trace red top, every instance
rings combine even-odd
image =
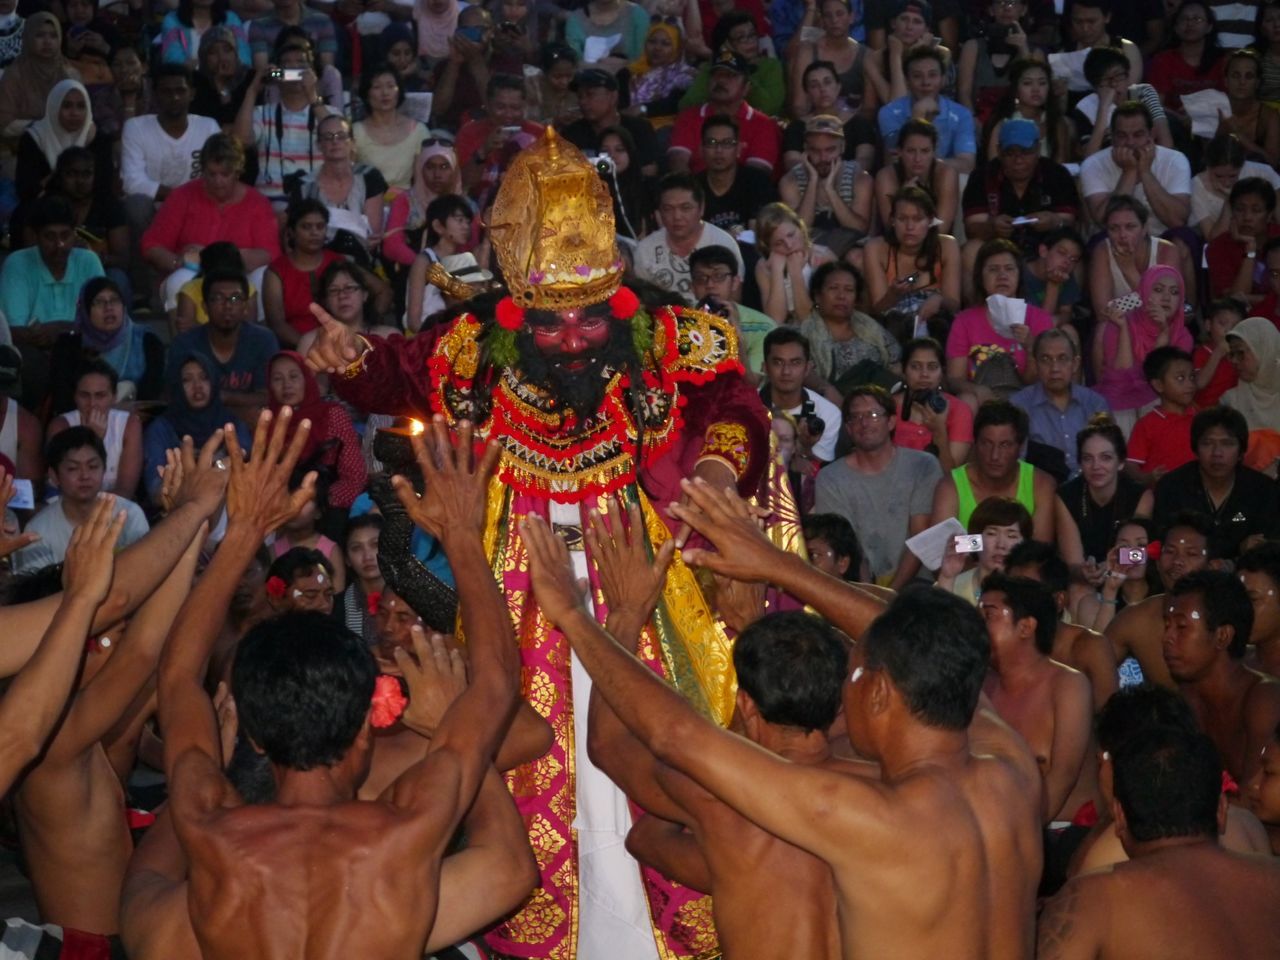
[[[735,118],[739,126],[739,138],[743,146],[742,161],[755,160],[760,165],[766,165],[775,179],[781,174],[779,160],[781,144],[781,131],[774,119],[742,102]],[[678,114],[674,125],[669,150],[682,150],[690,154],[690,170],[694,173],[702,171],[705,165],[701,152],[701,130],[712,109],[708,103],[683,110]]]
[[[1208,385],[1196,393],[1194,400],[1197,408],[1202,409],[1217,405],[1223,393],[1237,385],[1238,376],[1235,368],[1224,355],[1220,361]],[[1198,372],[1206,366],[1213,349],[1205,344],[1199,344],[1193,354],[1194,369]],[[1250,315],[1266,315],[1254,312]]]
[[[1158,468],[1172,470],[1196,459],[1191,444],[1191,425],[1197,410],[1195,406],[1188,407],[1181,415],[1166,411],[1162,404],[1140,418],[1134,426],[1128,445],[1128,459],[1141,466],[1144,472],[1151,472]]]
[[[340,255],[326,249],[322,251],[322,262],[313,272],[302,271],[294,265],[286,253],[271,261],[270,268],[281,280],[286,322],[301,335],[318,327],[318,322],[308,308],[315,300],[315,282],[333,262],[344,260]]]
[[[1229,231],[1209,241],[1205,254],[1209,271],[1210,297],[1215,298],[1224,296],[1234,283],[1242,261],[1246,259],[1246,244],[1234,239]],[[1260,249],[1257,255],[1251,262],[1254,266],[1254,272],[1252,293],[1264,293],[1268,291],[1265,273],[1265,265]],[[1269,224],[1267,230],[1267,240],[1280,235],[1280,226]]]
[[[1203,74],[1198,73],[1196,67],[1186,62],[1177,49],[1160,51],[1152,59],[1143,78],[1156,89],[1166,107],[1183,113],[1181,101],[1183,95],[1209,89],[1223,90],[1223,76],[1226,57],[1222,56]]]
[[[219,204],[210,198],[201,179],[196,179],[174,189],[160,206],[151,224],[140,239],[144,255],[158,246],[178,254],[189,245],[205,246],[218,241],[232,242],[242,250],[263,249],[273,258],[280,254],[277,222],[271,203],[255,188],[246,186],[244,195],[237,203]]]

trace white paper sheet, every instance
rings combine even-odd
[[[1011,298],[998,294],[993,294],[987,298],[988,316],[993,329],[999,335],[1006,338],[1014,339],[1012,330],[1014,326],[1025,325],[1027,304],[1025,300],[1016,298]]]
[[[1211,138],[1216,134],[1221,116],[1231,117],[1232,113],[1228,97],[1224,91],[1210,89],[1182,95],[1182,101],[1184,108],[1191,120],[1193,136]]]
[[[1075,51],[1052,53],[1048,54],[1048,61],[1054,79],[1068,79],[1068,90],[1080,92],[1090,90],[1091,86],[1084,75],[1083,68],[1084,61],[1088,54],[1089,49]]]
[[[335,233],[340,230],[345,230],[362,239],[368,238],[370,231],[370,225],[365,215],[353,213],[345,208],[329,207],[329,233]]]
[[[12,481],[13,495],[9,502],[8,507],[15,510],[24,509],[34,509],[35,505],[32,480],[16,478]]]
[[[921,562],[925,568],[936,571],[942,564],[947,544],[953,537],[968,533],[955,517],[951,517],[918,533],[905,541],[906,546]]]
[[[401,110],[407,115],[429,127],[433,98],[433,94],[429,92],[410,92],[405,94],[405,101]]]
[[[604,36],[589,36],[585,38],[583,56],[583,63],[596,63],[608,57],[611,51],[621,43],[623,34]]]

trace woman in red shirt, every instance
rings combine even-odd
[[[1157,90],[1166,109],[1185,115],[1181,102],[1182,95],[1209,89],[1223,89],[1223,53],[1218,42],[1216,22],[1212,11],[1202,0],[1184,0],[1173,16],[1173,34],[1168,47],[1153,57],[1147,72],[1147,80]]]
[[[284,347],[295,347],[302,335],[317,327],[318,323],[309,310],[314,301],[315,280],[331,263],[341,260],[341,256],[324,248],[330,212],[323,202],[313,199],[305,199],[289,205],[286,221],[287,251],[271,262],[264,276],[262,289],[265,320]]]

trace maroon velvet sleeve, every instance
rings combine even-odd
[[[364,412],[411,416],[429,420],[431,415],[430,396],[432,388],[427,367],[427,363],[439,338],[449,327],[441,326],[421,333],[409,340],[398,334],[386,338],[375,336],[366,336],[373,349],[365,356],[362,370],[355,377],[331,376],[331,382],[336,393],[343,399]]]

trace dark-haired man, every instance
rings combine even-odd
[[[739,334],[739,355],[744,367],[744,379],[754,387],[759,384],[764,366],[765,338],[778,326],[770,316],[740,303],[742,281],[737,272],[738,251],[714,244],[695,249],[688,258],[691,283],[690,296],[696,304],[704,304],[715,312],[727,313]]]
[[[1202,570],[1179,579],[1167,596],[1164,617],[1163,655],[1170,674],[1218,751],[1220,766],[1239,783],[1245,783],[1258,769],[1262,747],[1269,742],[1280,721],[1280,681],[1244,666],[1243,661],[1253,623],[1253,608],[1246,589],[1237,577],[1224,571]]]
[[[706,165],[701,150],[701,130],[709,117],[722,114],[732,117],[739,126],[740,155],[745,163],[756,165],[772,173],[780,155],[781,134],[777,123],[770,117],[747,104],[746,99],[751,87],[750,76],[752,68],[748,61],[730,48],[723,48],[711,63],[709,77],[708,102],[700,106],[691,106],[677,115],[667,156],[669,169],[678,172],[699,172]]]
[[[619,92],[618,81],[616,75],[597,67],[590,67],[579,72],[572,80],[570,89],[577,94],[581,117],[568,124],[560,131],[565,138],[589,155],[600,152],[602,132],[610,127],[621,127],[630,134],[635,144],[636,155],[633,159],[645,177],[657,177],[660,154],[658,144],[653,128],[645,118],[622,113],[618,110]]]
[[[668,291],[690,299],[692,286],[689,258],[694,250],[711,245],[723,247],[731,252],[737,261],[737,276],[741,279],[744,269],[736,241],[727,233],[703,220],[704,196],[696,180],[687,174],[673,173],[665,176],[659,183],[658,218],[662,228],[649,234],[638,244],[634,257],[634,270],[637,275]]]
[[[700,136],[704,169],[695,176],[705,195],[705,220],[735,237],[745,230],[754,230],[756,213],[765,205],[777,199],[777,190],[770,174],[759,166],[742,162],[743,145],[738,122],[726,114],[717,114],[707,118],[702,127]]]
[[[744,501],[703,482],[687,482],[687,505],[674,504],[671,511],[709,540],[716,550],[685,550],[686,561],[740,581],[773,583],[810,605],[851,636],[861,638],[842,694],[850,738],[860,754],[880,764],[880,781],[784,760],[707,721],[599,627],[583,605],[564,546],[537,517],[524,524],[534,588],[545,613],[564,631],[603,698],[632,733],[660,760],[760,827],[823,860],[832,868],[844,958],[872,956],[1027,957],[1032,947],[1035,886],[1041,863],[1036,768],[1023,742],[978,702],[989,653],[987,634],[974,608],[961,599],[935,590],[907,593],[886,608],[867,592],[818,572],[804,560],[776,549],[756,526]],[[668,550],[658,557],[659,572],[671,556]]]
[[[1174,727],[1154,727],[1123,742],[1113,753],[1115,827],[1130,861],[1075,878],[1049,903],[1039,922],[1039,957],[1060,960],[1161,960],[1177,957],[1226,957],[1261,960],[1280,954],[1280,914],[1273,907],[1280,895],[1280,867],[1271,859],[1225,851],[1216,841],[1228,812],[1213,745],[1205,736]]]
[[[836,457],[836,449],[843,423],[840,408],[816,391],[803,385],[813,369],[810,345],[807,338],[794,327],[783,325],[768,333],[764,339],[764,365],[765,385],[760,388],[761,398],[772,411],[780,411],[795,418],[799,453],[819,465],[832,462]]]
[[[320,550],[304,547],[294,547],[277,557],[268,569],[265,587],[268,603],[275,613],[311,611],[327,615],[332,614],[335,594],[332,564]]]
[[[526,90],[521,77],[498,73],[490,77],[486,86],[484,114],[469,121],[458,130],[455,149],[467,194],[483,205],[504,174],[513,156],[540,135],[543,129],[540,124],[525,119],[526,105]]]
[[[1236,564],[1236,571],[1253,605],[1254,615],[1253,627],[1250,636],[1251,653],[1247,660],[1248,664],[1274,677],[1280,677],[1280,543],[1265,542],[1244,553]]]

